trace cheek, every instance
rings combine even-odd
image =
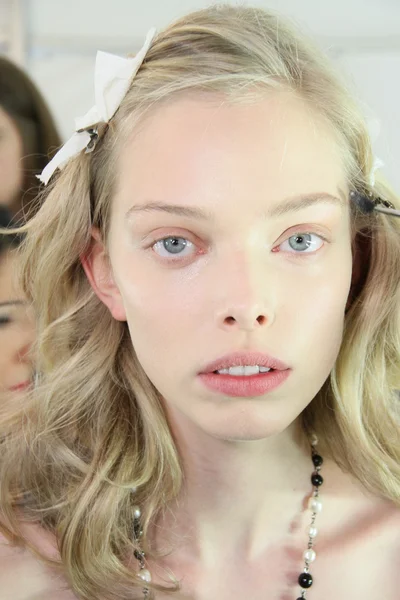
[[[188,371],[192,371],[201,351],[201,338],[205,333],[198,324],[205,321],[200,316],[206,314],[204,285],[195,277],[185,276],[178,270],[149,268],[145,261],[131,261],[131,265],[119,270],[118,275],[114,273],[127,316],[127,322],[133,347],[142,367],[152,382],[161,393],[168,395],[168,390],[173,391]],[[130,264],[125,261],[118,264]]]
[[[336,347],[342,336],[345,308],[348,290],[348,286],[345,286],[341,289],[330,284],[322,285],[314,293],[314,297],[311,302],[308,296],[309,306],[303,310],[299,316],[310,332],[309,338],[318,344],[318,348],[323,350],[333,346]]]
[[[119,278],[119,287],[127,313],[129,328],[134,341],[138,340],[143,335],[149,343],[162,343],[168,340],[176,339],[178,332],[186,329],[188,321],[195,325],[197,311],[202,304],[200,296],[202,286],[184,277],[176,271],[168,270],[162,273],[140,266],[132,269],[126,269],[123,276]]]
[[[15,349],[16,345],[15,335],[12,331],[8,332],[4,331],[0,332],[0,343],[2,350],[0,354],[0,387],[6,386],[6,382],[10,379],[11,371],[13,367],[14,363],[14,357],[16,353]]]
[[[313,331],[317,332],[321,329],[328,327],[339,320],[343,320],[346,303],[350,287],[350,275],[342,279],[333,278],[328,281],[326,277],[313,280],[306,279],[302,286],[295,288],[296,292],[292,293],[291,304],[291,312],[296,319],[303,320],[314,323]]]
[[[309,365],[314,364],[316,369],[325,371],[331,369],[339,351],[342,340],[345,310],[351,283],[351,253],[339,263],[334,263],[328,271],[329,275],[325,269],[313,277],[307,277],[295,287],[286,306],[286,310],[281,313],[282,335],[288,339],[292,339],[296,354],[299,359],[309,361]],[[290,335],[290,331],[298,333],[295,338]],[[314,357],[312,364],[309,357]]]

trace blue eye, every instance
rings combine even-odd
[[[324,242],[324,238],[316,234],[312,233],[299,233],[291,236],[280,245],[280,248],[286,244],[288,245],[282,250],[291,253],[301,254],[314,252],[318,250],[322,247]]]
[[[312,233],[308,233],[298,232],[288,238],[278,246],[276,248],[284,252],[299,256],[306,254],[311,254],[315,253],[324,245],[324,241],[328,241],[323,236]],[[155,250],[156,254],[162,258],[167,258],[176,257],[176,259],[187,258],[192,255],[195,244],[186,238],[172,235],[156,240],[151,247]]]
[[[172,236],[158,240],[152,247],[154,248],[158,247],[159,249],[163,250],[167,253],[158,255],[165,257],[176,255],[181,257],[184,249],[193,246],[192,242],[191,242],[185,238]],[[187,253],[182,256],[187,256]]]

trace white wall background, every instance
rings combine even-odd
[[[85,113],[93,103],[93,68],[96,49],[124,54],[135,51],[141,46],[147,31],[151,26],[162,27],[171,20],[191,10],[209,5],[213,0],[67,0],[22,0],[25,18],[26,44],[27,51],[25,65],[46,96],[59,124],[62,134],[65,138],[73,132],[74,117]],[[374,119],[373,127],[382,130],[375,143],[375,150],[385,162],[384,171],[396,190],[400,192],[400,147],[398,141],[400,128],[400,0],[252,0],[251,4],[273,9],[293,19],[318,41],[347,75],[368,116]]]

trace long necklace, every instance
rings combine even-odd
[[[315,523],[317,515],[322,509],[322,504],[319,498],[319,489],[323,482],[323,478],[320,474],[320,470],[324,459],[317,452],[315,448],[319,442],[317,436],[313,434],[310,441],[311,449],[311,457],[314,467],[311,477],[311,482],[313,486],[313,490],[308,503],[308,507],[311,511],[311,522],[307,530],[309,540],[307,548],[303,554],[304,566],[302,573],[298,576],[298,583],[301,589],[300,595],[296,600],[305,600],[307,591],[313,585],[313,578],[310,572],[310,564],[314,562],[316,554],[313,548],[315,538],[318,532]],[[143,594],[143,598],[148,600],[150,596],[150,590],[145,584],[151,582],[151,573],[146,567],[145,554],[141,549],[135,550],[134,555],[139,563],[139,577],[144,581]],[[138,544],[143,534],[140,518],[142,513],[139,506],[133,506],[133,534],[135,542]]]

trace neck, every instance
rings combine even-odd
[[[166,532],[173,546],[177,544],[184,554],[205,562],[212,561],[228,548],[236,548],[250,557],[258,554],[265,549],[265,541],[277,540],[287,534],[291,521],[295,515],[302,512],[306,496],[310,495],[312,488],[310,478],[313,468],[309,442],[300,427],[300,422],[296,421],[283,432],[258,441],[227,441],[211,437],[180,416],[174,414],[172,428],[180,454],[183,458],[184,484],[180,495],[161,519],[160,528],[164,540]]]

